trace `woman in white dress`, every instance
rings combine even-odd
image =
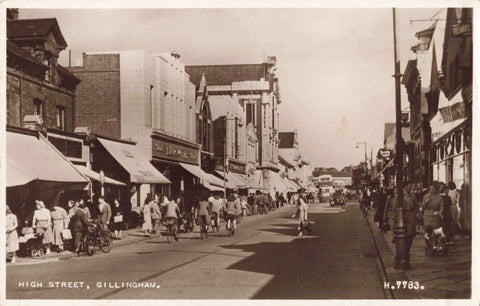
[[[63,251],[64,247],[63,236],[62,238],[62,233],[64,229],[68,228],[68,223],[69,221],[68,214],[65,209],[57,205],[51,213],[51,217],[53,225],[53,245],[56,246],[58,251]]]
[[[46,248],[46,254],[49,255],[50,253],[50,245],[53,241],[53,236],[51,216],[50,212],[45,206],[44,201],[35,201],[36,205],[36,209],[33,216],[32,226],[37,234],[43,234],[43,243]]]
[[[144,220],[142,228],[144,231],[146,237],[148,237],[149,236],[151,231],[152,231],[152,220],[151,209],[149,204],[151,200],[150,197],[151,196],[148,196],[145,201],[144,205],[142,209],[143,215]]]
[[[6,207],[6,252],[9,253],[13,253],[11,261],[11,263],[15,263],[16,257],[16,251],[19,250],[19,246],[18,235],[17,231],[18,223],[16,215],[13,214],[8,205]]]

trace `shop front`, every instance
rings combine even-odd
[[[7,203],[19,219],[19,225],[24,225],[26,221],[30,223],[35,209],[34,200],[42,200],[49,209],[55,205],[65,205],[67,199],[65,195],[71,192],[83,192],[89,184],[89,179],[76,169],[74,165],[59,152],[40,132],[18,128],[11,128],[7,127],[6,140],[6,195]]]
[[[173,199],[181,198],[184,204],[184,208],[188,210],[195,205],[199,198],[207,195],[209,191],[218,191],[223,190],[220,186],[216,186],[211,183],[206,172],[200,168],[200,145],[159,133],[155,132],[151,135],[152,141],[152,164],[173,183],[155,191]]]
[[[119,198],[122,207],[124,211],[130,213],[129,222],[130,226],[134,226],[138,225],[138,216],[148,194],[152,192],[153,186],[160,185],[162,186],[169,185],[171,182],[151,164],[148,158],[142,154],[136,146],[134,142],[97,136],[94,145],[92,166],[92,170],[98,173],[102,171],[106,176],[116,181],[121,182],[126,184],[126,186],[120,186],[109,180],[105,180],[105,190],[103,190],[105,197],[111,204],[114,198]],[[97,189],[94,189],[94,202],[102,191],[97,183]]]

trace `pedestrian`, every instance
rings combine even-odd
[[[144,231],[145,238],[149,236],[151,231],[152,231],[152,223],[151,210],[149,204],[151,200],[151,198],[150,194],[148,194],[146,199],[145,199],[143,208],[142,209],[144,222],[143,223],[142,228]],[[164,199],[166,198],[165,196]]]
[[[110,223],[110,221],[112,217],[112,212],[110,204],[109,204],[105,201],[103,196],[100,196],[98,200],[98,207],[99,215],[98,219],[101,227],[103,230],[107,230]]]
[[[162,215],[158,201],[159,201],[159,199],[158,195],[155,195],[155,199],[149,203],[151,213],[152,223],[152,233],[155,234],[160,233],[160,230]]]
[[[50,253],[50,247],[53,241],[53,236],[51,216],[50,211],[46,207],[43,201],[36,200],[36,209],[33,216],[32,225],[37,235],[43,235],[42,242],[46,250],[46,254],[49,255]]]
[[[84,212],[87,219],[90,220],[92,219],[92,214],[89,207],[92,207],[93,209],[93,205],[91,201],[89,199],[86,203],[84,200],[85,199],[80,199],[78,205],[78,207],[82,207],[81,208]]]
[[[428,226],[435,230],[437,229],[441,236],[445,238],[443,231],[441,229],[442,225],[441,214],[443,207],[443,197],[439,194],[437,184],[438,186],[438,182],[435,182],[430,185],[429,189],[429,193],[424,196],[421,206],[419,209],[419,213],[422,214],[424,222],[424,229]]]
[[[411,184],[407,184],[404,189],[404,197],[403,202],[405,213],[405,220],[407,240],[407,254],[409,254],[410,249],[414,239],[416,235],[416,217],[419,205],[415,195],[413,191],[414,191],[414,186]]]
[[[384,219],[383,217],[384,222],[388,224],[388,228],[389,227],[394,230],[397,215],[397,211],[398,189],[395,187],[392,191],[391,188],[387,194],[387,198],[384,211]],[[396,242],[393,238],[392,243]]]
[[[383,232],[385,231],[382,229],[384,212],[387,198],[386,192],[385,194],[383,187],[380,187],[379,190],[376,200],[375,207],[376,205],[376,211],[374,217],[374,222],[376,222],[378,228]]]
[[[12,213],[10,208],[7,204],[6,209],[6,249],[7,255],[12,252],[11,264],[15,263],[16,259],[16,251],[19,250],[19,243],[17,229],[18,225],[18,221],[16,215]]]
[[[71,219],[75,213],[75,212],[78,208],[78,201],[76,202],[72,200],[69,200],[67,204],[68,214],[68,218]]]
[[[307,205],[303,196],[300,196],[298,202],[299,221],[298,228],[299,232],[298,236],[302,236],[303,235],[303,231],[306,230],[308,231],[309,235],[313,232],[310,228],[310,223],[308,219],[308,205]]]
[[[53,207],[53,211],[51,213],[51,218],[53,226],[53,244],[56,248],[57,252],[63,251],[64,247],[64,242],[62,236],[64,229],[68,228],[69,219],[68,214],[65,209],[61,207],[59,203],[58,203]]]
[[[81,246],[82,238],[85,234],[88,228],[88,226],[92,225],[87,218],[84,209],[85,203],[79,201],[79,207],[74,214],[71,219],[71,228],[73,232],[74,243],[75,253],[79,253]]]
[[[443,206],[441,211],[442,221],[442,228],[446,238],[446,244],[453,244],[452,225],[454,222],[451,209],[452,205],[452,201],[450,196],[448,194],[449,189],[446,185],[442,183],[440,187],[440,193],[442,197],[443,202]]]
[[[450,181],[447,186],[448,186],[448,195],[450,196],[452,204],[451,209],[453,221],[452,219],[452,234],[458,233],[459,229],[459,218],[460,214],[459,199],[459,191],[456,186],[456,184],[452,181]]]
[[[112,224],[112,229],[114,232],[116,241],[117,240],[121,240],[122,232],[124,229],[124,215],[122,210],[120,206],[120,202],[118,198],[117,197],[114,201],[114,206],[112,210],[113,221]]]

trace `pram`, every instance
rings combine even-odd
[[[42,257],[45,253],[46,249],[43,245],[43,234],[35,234],[33,228],[29,227],[24,227],[22,230],[22,235],[19,236],[19,256]]]
[[[425,251],[426,256],[434,256],[438,254],[448,255],[448,247],[446,244],[446,240],[443,234],[442,228],[433,229],[433,227],[429,225],[424,227],[425,233],[424,237],[426,242]]]

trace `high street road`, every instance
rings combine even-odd
[[[264,216],[252,216],[241,222],[234,237],[228,237],[224,227],[219,233],[209,235],[209,239],[201,240],[197,228],[195,233],[182,234],[179,243],[167,244],[164,236],[132,244],[116,247],[108,254],[98,252],[92,257],[77,257],[66,260],[33,265],[7,266],[7,281],[6,292],[9,299],[231,299],[384,299],[383,282],[377,261],[376,252],[371,241],[366,221],[356,204],[348,204],[346,209],[332,208],[327,204],[309,204],[309,219],[314,222],[312,235],[297,236],[297,219],[290,218],[295,211],[294,207],[281,208]]]

